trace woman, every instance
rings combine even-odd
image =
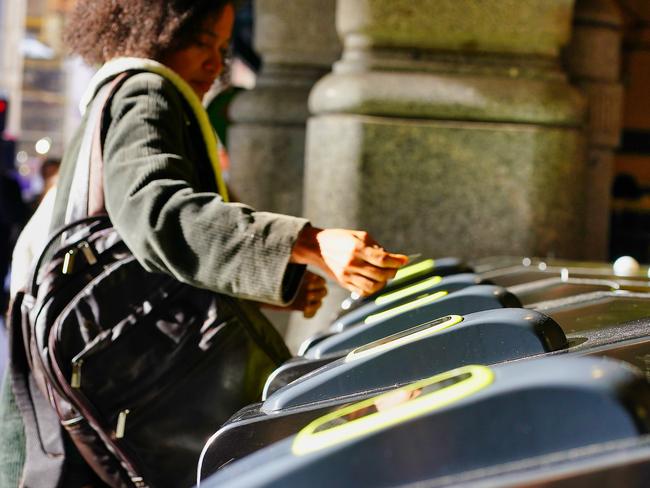
[[[299,309],[309,316],[316,312],[325,292],[323,279],[304,271],[304,265],[315,266],[352,291],[365,295],[378,291],[407,260],[406,256],[385,252],[367,233],[341,229],[318,229],[304,219],[258,211],[242,204],[226,203],[226,193],[213,157],[214,143],[202,132],[195,106],[222,71],[234,19],[234,5],[226,0],[95,0],[91,2],[77,2],[67,29],[67,44],[89,63],[105,63],[89,87],[90,106],[99,89],[124,70],[137,71],[124,81],[110,102],[103,140],[105,206],[113,224],[140,263],[150,271],[168,273],[183,282],[236,297]],[[66,220],[67,197],[71,193],[74,168],[88,120],[86,115],[63,160],[51,228],[60,227]],[[98,482],[81,468],[71,469],[63,486],[82,486]],[[306,279],[294,279],[306,273]]]

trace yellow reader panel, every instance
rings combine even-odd
[[[434,276],[404,288],[381,295],[375,300],[375,305],[382,305],[390,303],[412,295],[414,295],[440,283],[442,280],[442,276]]]
[[[419,307],[427,305],[436,301],[449,294],[447,291],[440,291],[435,293],[421,297],[417,299],[407,303],[373,315],[369,315],[364,321],[365,324],[371,324],[415,309]]]
[[[450,315],[410,328],[406,330],[372,342],[351,351],[345,358],[345,362],[349,362],[355,360],[399,347],[403,345],[417,341],[425,337],[432,336],[457,324],[463,321],[463,317],[456,315]]]
[[[398,270],[395,276],[392,281],[394,282],[400,280],[409,278],[413,276],[430,270],[435,267],[435,260],[431,259],[427,259],[410,265],[407,265]]]
[[[452,370],[338,410],[313,421],[298,433],[292,445],[293,455],[301,456],[357,439],[425,415],[446,406],[453,404],[482,390],[494,382],[494,374],[489,367],[471,365]]]

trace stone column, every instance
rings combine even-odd
[[[582,132],[585,99],[569,85],[559,62],[560,48],[569,41],[574,0],[338,0],[336,25],[344,46],[342,58],[312,92],[309,104],[313,115],[308,124],[305,178],[305,213],[316,225],[366,229],[390,250],[434,256],[454,255],[471,258],[500,254],[576,257],[582,252],[584,143]],[[326,309],[321,314],[323,325],[330,320]]]
[[[614,151],[619,144],[622,125],[623,97],[624,90],[620,81],[622,29],[623,21],[620,9],[614,0],[577,0],[575,8],[573,37],[566,53],[567,65],[572,79],[587,97],[589,105],[587,130],[588,142],[586,181],[585,238],[589,245],[585,247],[585,258],[597,260],[608,259],[608,246],[612,179],[613,175]]]
[[[231,163],[231,184],[236,195],[243,201],[264,210],[297,215],[302,214],[305,129],[308,112],[307,102],[309,93],[315,82],[327,72],[341,51],[335,28],[335,0],[255,0],[255,47],[263,59],[263,67],[254,90],[240,94],[232,103],[230,115],[234,123],[229,130],[229,148]]]
[[[305,140],[309,93],[315,83],[330,70],[333,62],[339,57],[341,49],[335,27],[335,0],[255,0],[255,49],[262,56],[263,66],[254,90],[242,93],[233,100],[229,113],[233,123],[228,132],[228,144],[230,160],[230,184],[236,197],[261,210],[302,216]],[[291,316],[300,321],[299,314],[264,310],[280,333],[285,333]]]

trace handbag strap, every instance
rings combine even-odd
[[[36,386],[25,347],[25,331],[22,326],[21,313],[21,303],[24,297],[22,290],[17,294],[10,308],[8,331],[10,358],[8,370],[16,406],[22,417],[25,437],[25,460],[22,468],[21,487],[58,488],[63,478],[66,458],[61,428],[58,418],[49,404],[48,400]]]
[[[102,87],[96,96],[88,116],[86,127],[75,166],[65,218],[65,224],[69,224],[78,220],[91,216],[105,214],[104,196],[102,176],[103,172],[102,141],[102,123],[105,118],[105,112],[110,100],[121,85],[132,72],[123,72]]]

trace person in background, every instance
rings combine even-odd
[[[10,264],[10,259],[12,251],[19,233],[28,218],[29,212],[27,205],[23,202],[20,187],[13,173],[12,162],[0,161],[0,316],[4,316],[7,307],[9,295],[6,285]]]
[[[104,64],[89,86],[88,97],[91,104],[101,87],[123,72],[132,72],[116,92],[107,108],[103,144],[103,179],[105,207],[113,225],[143,267],[149,271],[169,274],[183,282],[238,298],[239,308],[251,307],[250,300],[301,311],[310,316],[318,310],[326,290],[323,278],[305,269],[309,264],[353,292],[366,296],[380,290],[408,260],[406,256],[386,251],[366,231],[319,228],[303,218],[260,211],[241,203],[229,203],[216,160],[210,154],[212,131],[202,131],[199,120],[200,101],[221,73],[230,40],[235,12],[234,4],[227,0],[95,0],[75,3],[67,29],[66,42],[90,64]],[[82,136],[89,129],[87,115],[67,149],[61,168],[51,225],[52,229],[63,225]],[[101,486],[69,441],[65,453],[73,461],[67,475],[65,487]],[[19,433],[0,432],[1,451],[20,452]],[[10,392],[0,400],[0,410],[12,407]],[[195,466],[186,466],[188,480],[193,478]]]
[[[43,188],[39,199],[39,203],[43,199],[49,190],[56,185],[57,180],[61,163],[61,160],[57,158],[46,158],[40,166],[39,174],[43,183]]]
[[[42,180],[43,190],[39,197],[35,200],[36,207],[31,217],[18,237],[11,258],[10,291],[10,297],[14,297],[18,291],[26,285],[34,258],[40,251],[47,241],[56,195],[56,183],[58,179],[59,168],[61,163],[60,159],[48,158],[41,165],[39,172]]]

